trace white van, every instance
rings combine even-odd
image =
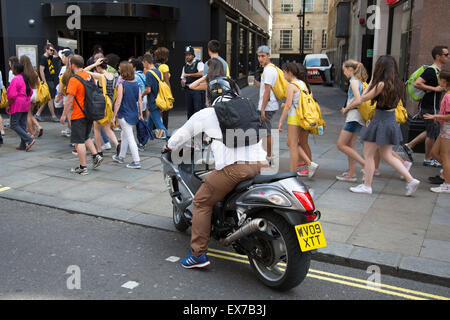
[[[331,70],[332,66],[326,54],[309,54],[305,56],[303,64],[307,68],[308,76],[308,81],[311,83],[325,83],[329,84],[332,83],[331,74]],[[325,79],[322,79],[324,75]]]

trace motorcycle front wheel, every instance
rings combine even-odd
[[[266,220],[268,224],[267,230],[264,234],[256,233],[252,236],[254,245],[252,249],[253,254],[248,256],[252,268],[261,282],[270,288],[281,291],[287,291],[299,285],[305,278],[308,272],[310,266],[311,254],[308,252],[302,252],[299,245],[294,227],[288,223],[285,219],[273,212],[266,212],[258,214],[256,218],[262,218]]]

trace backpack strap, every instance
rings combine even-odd
[[[85,111],[80,105],[75,96],[74,97],[74,98],[79,108],[85,116],[87,119],[87,115]],[[83,85],[84,87],[86,81],[79,76],[75,74],[74,77],[75,78],[80,81]]]
[[[151,72],[153,76],[158,80],[159,84],[162,82],[162,81],[153,70],[149,70],[150,74]]]

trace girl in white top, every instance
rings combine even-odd
[[[340,134],[337,142],[337,146],[340,151],[347,155],[348,159],[348,171],[347,171],[336,177],[337,180],[351,182],[357,181],[355,172],[357,161],[363,168],[365,164],[364,160],[354,147],[356,140],[361,129],[365,126],[365,122],[361,114],[358,109],[359,105],[357,102],[362,94],[363,90],[363,84],[367,79],[368,76],[365,68],[361,63],[354,60],[349,60],[343,63],[343,71],[345,75],[350,81],[346,106],[341,109],[341,114],[346,117],[345,124]]]
[[[303,129],[300,125],[297,116],[297,110],[299,107],[299,100],[301,93],[301,91],[298,86],[305,91],[310,91],[310,89],[306,83],[306,70],[304,66],[294,63],[285,63],[282,68],[286,80],[290,82],[287,88],[287,94],[286,103],[283,107],[283,112],[278,125],[279,132],[282,132],[284,119],[288,116],[288,134],[287,143],[290,149],[290,171],[295,172],[300,159],[304,160],[308,167],[304,171],[297,173],[301,176],[307,176],[311,179],[318,169],[319,165],[311,160],[312,156],[308,143],[308,139],[309,131]]]

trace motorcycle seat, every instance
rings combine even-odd
[[[297,177],[297,173],[295,172],[282,172],[284,173],[279,173],[272,175],[258,175],[251,179],[245,180],[241,182],[236,186],[235,190],[236,192],[240,192],[245,190],[254,184],[260,184],[269,183],[289,178],[296,177]]]

